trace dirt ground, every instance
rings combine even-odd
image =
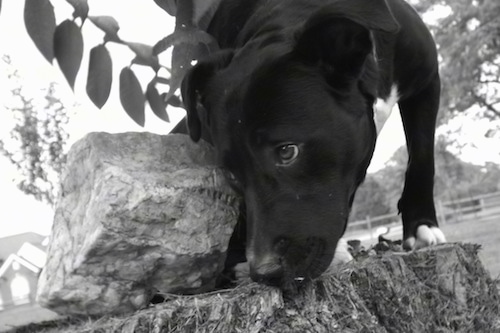
[[[55,313],[49,310],[43,308],[36,304],[27,304],[0,311],[0,333],[11,329],[16,326],[25,325],[29,323],[34,323],[48,320],[52,320],[60,317]]]

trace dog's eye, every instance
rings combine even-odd
[[[294,144],[286,144],[280,146],[276,148],[277,160],[278,160],[277,165],[288,165],[295,161],[299,154],[299,149],[298,145]]]

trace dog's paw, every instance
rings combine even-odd
[[[346,239],[342,238],[338,240],[338,242],[333,260],[330,266],[334,266],[346,263],[354,259],[353,258],[353,257],[349,251],[349,246]]]
[[[233,269],[234,271],[235,279],[237,283],[241,283],[249,280],[250,278],[250,270],[249,263],[247,262],[243,262],[236,264]]]
[[[410,237],[403,242],[403,248],[407,250],[416,250],[425,247],[445,243],[446,239],[443,233],[439,228],[434,226],[430,227],[426,225],[421,225],[417,228],[416,237]]]

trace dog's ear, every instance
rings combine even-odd
[[[181,89],[182,98],[184,106],[187,112],[187,125],[189,134],[192,140],[198,142],[202,136],[202,128],[208,121],[207,109],[203,104],[203,98],[207,83],[214,74],[219,70],[227,66],[232,58],[233,52],[229,50],[223,50],[214,54],[205,60],[201,61],[188,71],[182,82]]]
[[[336,73],[335,78],[350,78],[358,76],[366,58],[373,48],[371,35],[371,31],[379,31],[391,33],[396,33],[399,29],[399,25],[395,20],[385,0],[340,0],[322,8],[309,18],[297,36],[297,43],[294,50],[296,56],[307,63],[322,66],[328,74]]]

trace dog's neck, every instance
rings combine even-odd
[[[208,28],[209,24],[214,16],[222,0],[205,0],[201,1],[194,1],[193,4],[194,8],[193,9],[193,16],[192,21],[193,25],[199,28],[204,31]]]

